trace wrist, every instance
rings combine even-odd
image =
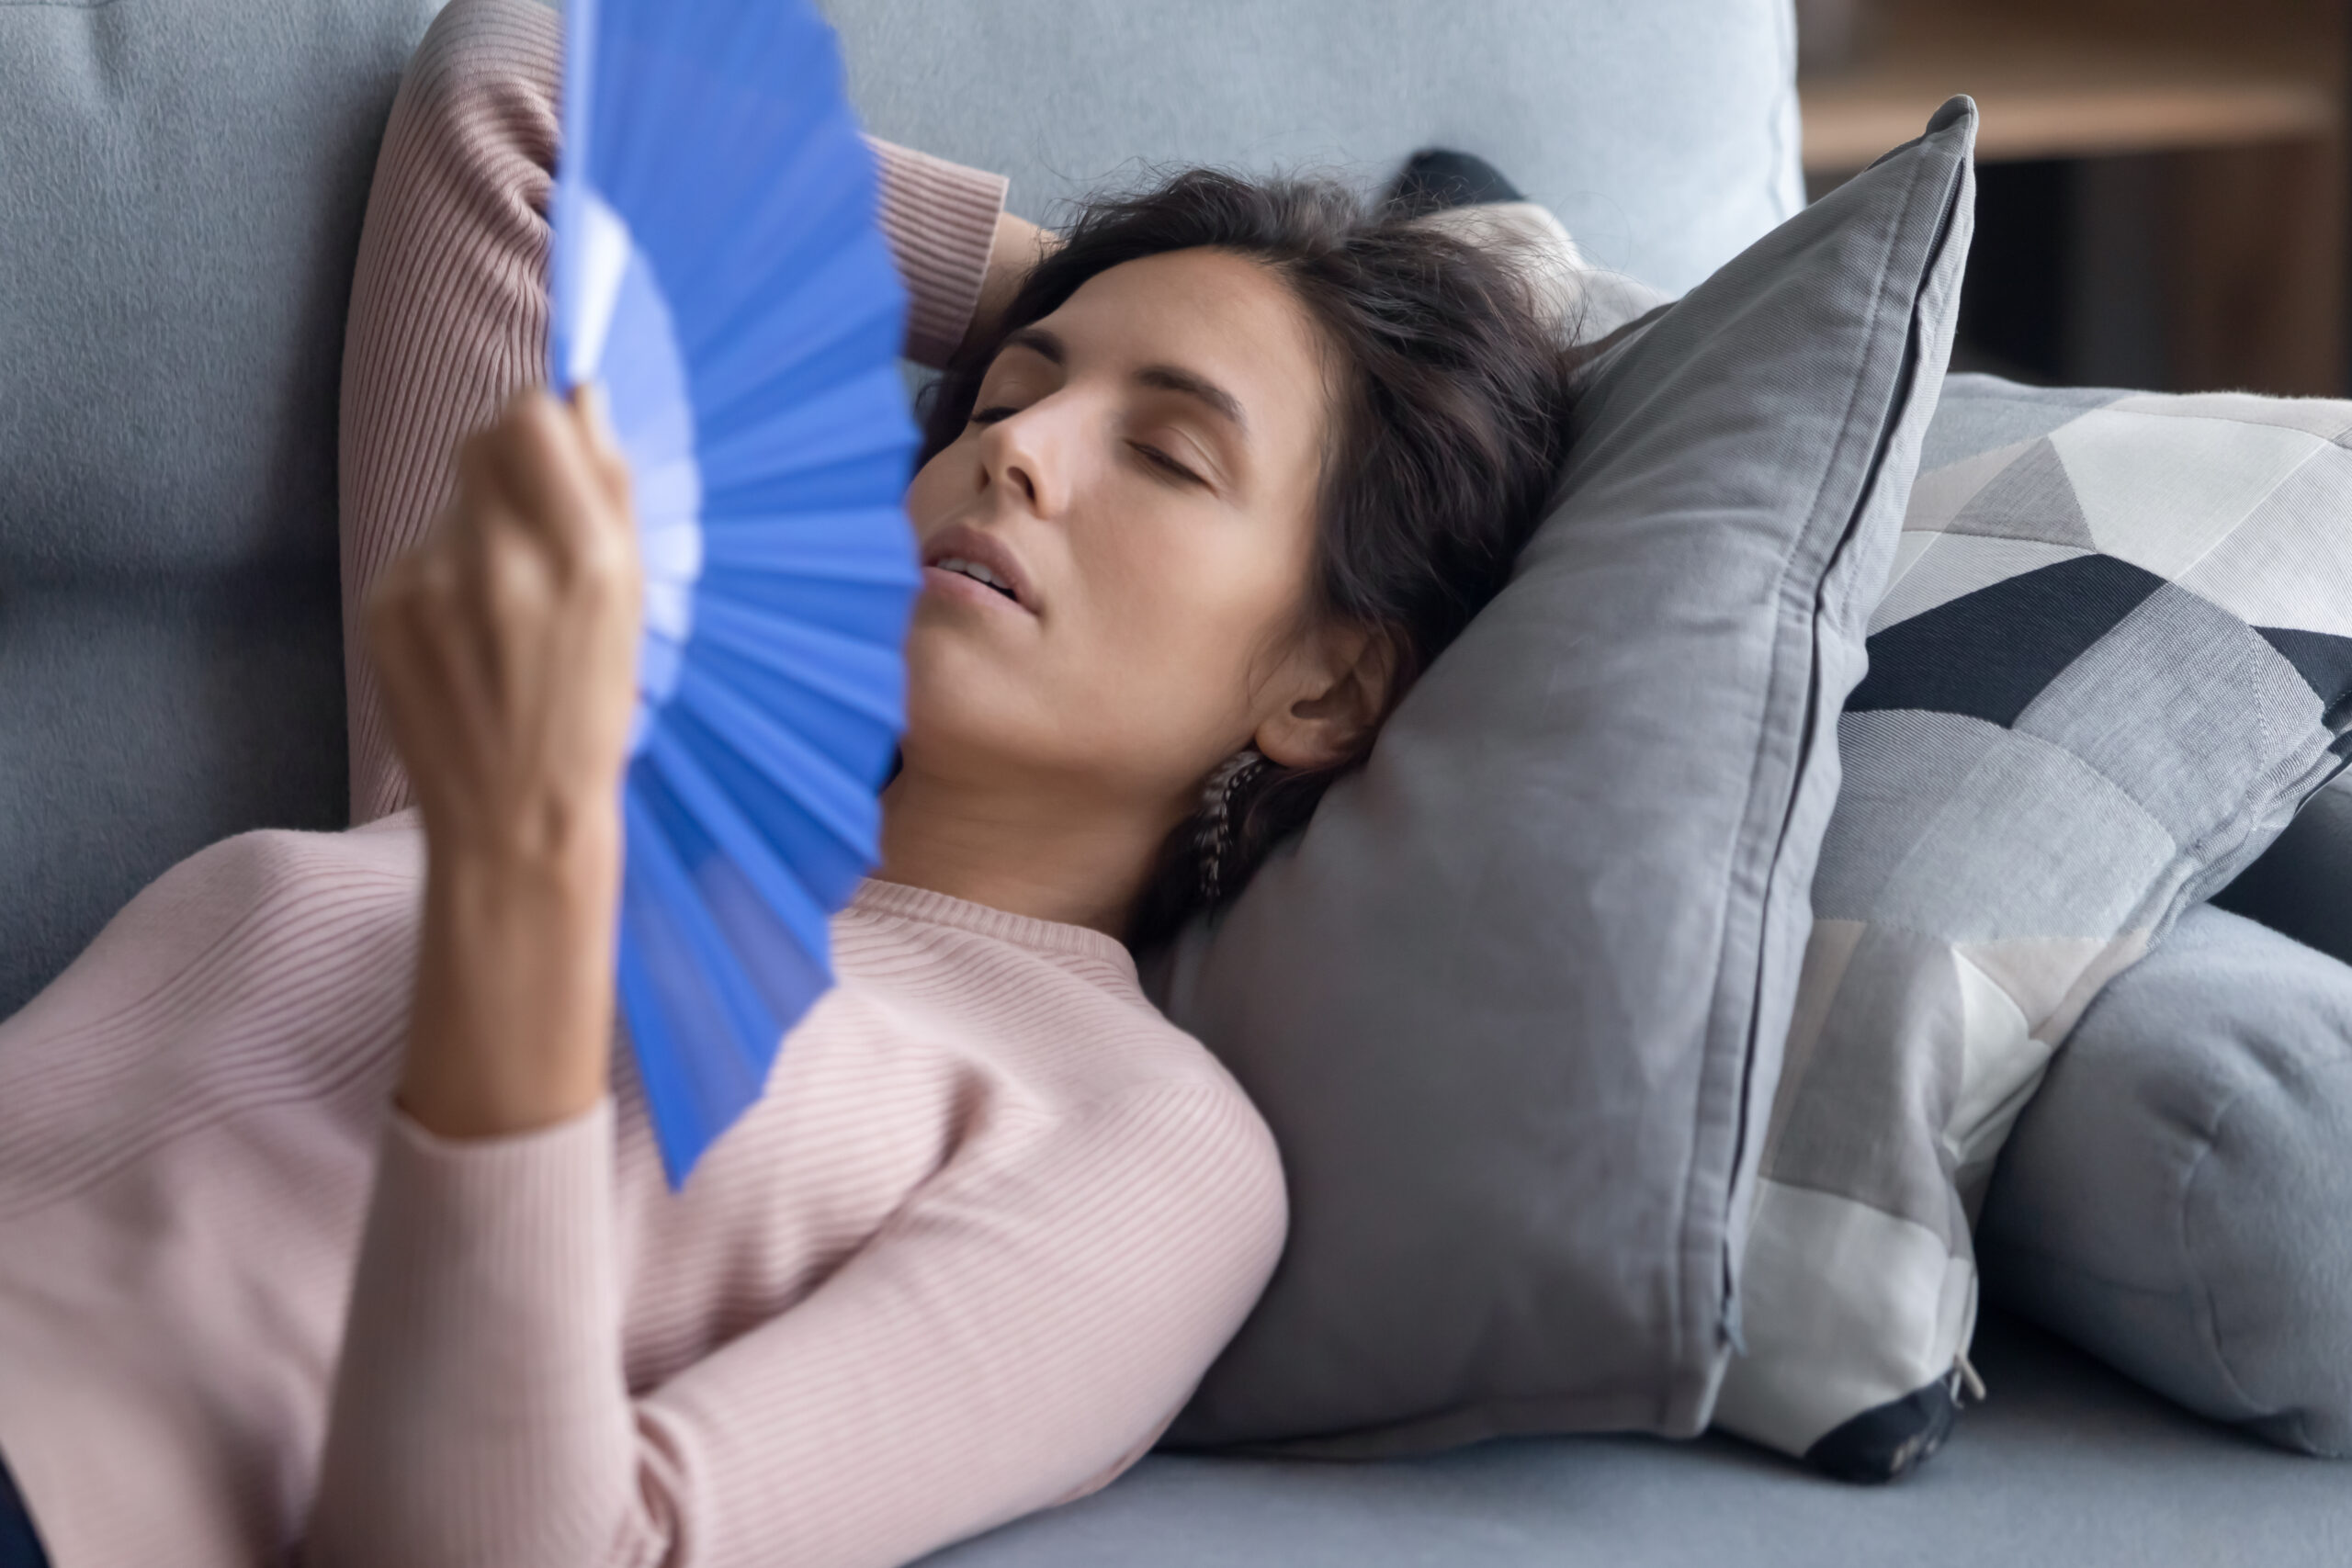
[[[622,847],[616,823],[612,833],[571,835],[560,843],[528,843],[508,837],[481,841],[451,842],[428,833],[425,895],[428,927],[435,919],[477,938],[490,938],[503,930],[609,924],[616,908],[623,866]]]
[[[426,1131],[452,1138],[499,1136],[535,1130],[577,1116],[607,1093],[614,987],[614,953],[621,860],[617,831],[607,840],[573,839],[559,852],[506,842],[431,848],[409,1053],[397,1098],[401,1108]]]
[[[599,951],[611,942],[606,930],[592,949],[576,941],[537,943],[430,939],[421,956],[408,1049],[396,1096],[399,1106],[428,1132],[449,1138],[493,1137],[530,1132],[572,1119],[608,1093],[613,996],[610,964]]]
[[[534,791],[527,799],[501,799],[496,792],[482,789],[470,798],[455,801],[426,798],[423,813],[429,866],[474,885],[511,887],[556,886],[593,880],[619,861],[621,846],[620,781],[616,778],[584,788],[555,788]]]

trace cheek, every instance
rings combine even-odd
[[[1024,542],[1057,588],[1054,605],[1035,641],[977,635],[959,615],[917,611],[909,638],[909,744],[935,764],[964,762],[1091,777],[1117,794],[1155,797],[1188,787],[1244,739],[1261,718],[1259,688],[1302,604],[1312,559],[1312,522],[1236,513],[1208,499],[1170,491],[1114,468],[1071,475],[1070,508],[1055,525],[1023,529]],[[920,536],[959,514],[968,498],[971,458],[953,445],[924,466],[909,487],[905,506]]]
[[[960,491],[962,475],[970,466],[970,457],[958,454],[963,443],[952,443],[928,460],[915,474],[904,494],[903,505],[919,538],[945,512],[952,497]]]
[[[1063,651],[1081,662],[1074,672],[1107,705],[1159,728],[1180,753],[1222,746],[1252,722],[1256,684],[1294,621],[1306,585],[1307,554],[1270,521],[1181,502],[1171,505],[1131,504],[1118,525],[1072,543],[1089,587],[1085,635]]]

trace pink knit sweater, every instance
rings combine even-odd
[[[1148,1005],[1125,949],[1103,935],[874,882],[833,924],[839,984],[788,1038],[765,1098],[708,1153],[683,1194],[667,1191],[624,1045],[612,1100],[581,1119],[512,1139],[444,1142],[390,1111],[415,950],[423,844],[413,812],[340,834],[253,833],[202,852],[142,892],[63,976],[0,1029],[0,1445],[58,1568],[706,1564],[891,1563],[1103,1483],[1148,1446],[1250,1306],[1279,1255],[1285,1218],[1279,1164],[1263,1123],[1214,1059]],[[345,517],[360,580],[438,506],[450,442],[537,370],[544,167],[552,141],[552,17],[519,0],[457,0],[435,24],[396,108],[369,212],[347,350]],[[916,346],[943,351],[969,312],[1001,184],[891,152],[889,230],[917,294]],[[354,702],[360,813],[396,803],[401,784]]]

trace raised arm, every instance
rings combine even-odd
[[[1004,306],[1049,238],[1043,230],[1002,209],[1006,183],[1003,178],[869,137],[877,156],[881,192],[880,222],[910,297],[906,357],[933,367],[943,367],[967,336],[983,332]]]
[[[359,634],[359,607],[386,563],[416,544],[454,491],[454,455],[463,436],[487,425],[514,392],[542,381],[548,321],[546,213],[556,153],[560,25],[556,13],[532,0],[454,0],[433,23],[401,85],[379,153],[356,267],[345,346],[340,415],[340,517],[353,821],[369,821],[412,803],[408,784],[390,741],[370,654]],[[941,363],[986,311],[1001,307],[1036,253],[1038,231],[1002,211],[1002,178],[877,141],[884,228],[910,294],[908,355],[922,363]]]

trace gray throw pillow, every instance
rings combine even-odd
[[[1845,781],[1812,886],[1815,923],[1772,1119],[1747,1259],[1748,1353],[1729,1371],[1715,1414],[1719,1425],[1856,1479],[1888,1479],[1931,1453],[1950,1424],[1977,1305],[1969,1224],[2002,1144],[2058,1046],[2101,987],[2160,941],[2179,912],[2243,870],[2342,763],[2352,673],[2352,403],[2028,389],[1981,377],[1952,377],[1929,433],[1890,586],[1871,620],[1870,676],[1848,697],[1838,731]]]
[[[2197,906],[2150,957],[2111,984],[2086,1013],[2018,1123],[1985,1199],[1978,1237],[1987,1294],[2191,1408],[2309,1453],[2352,1456],[2352,966],[2232,913]]]
[[[1283,1147],[1294,1214],[1288,1250],[1266,1294],[1170,1434],[1179,1444],[1280,1443],[1332,1454],[1394,1453],[1521,1430],[1700,1430],[1738,1331],[1737,1272],[1764,1109],[1770,1104],[1807,928],[1806,889],[1838,784],[1834,716],[1861,669],[1862,626],[1884,577],[1947,351],[1973,212],[1973,107],[1954,99],[1916,141],[1781,227],[1687,296],[1605,344],[1590,366],[1557,499],[1507,588],[1408,695],[1363,772],[1336,786],[1295,846],[1268,864],[1216,927],[1188,931],[1169,959],[1163,1001],[1238,1074]]]

